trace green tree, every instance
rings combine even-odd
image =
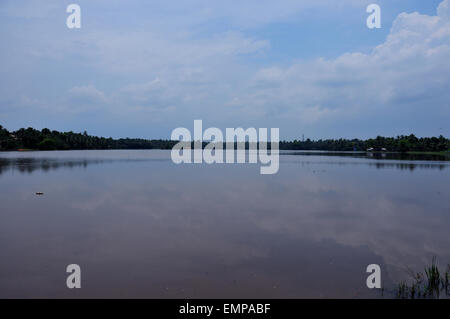
[[[408,152],[410,149],[410,144],[407,139],[403,139],[399,141],[398,146],[398,151],[401,152]]]
[[[55,150],[57,149],[57,145],[55,140],[50,138],[46,138],[38,144],[38,149],[43,150]]]

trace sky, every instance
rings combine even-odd
[[[22,127],[47,128],[63,131],[87,132],[93,135],[117,137],[168,138],[176,127],[185,127],[193,131],[193,120],[202,119],[204,127],[280,128],[280,139],[318,138],[363,138],[409,134],[420,136],[450,136],[450,0],[270,0],[215,1],[211,0],[146,1],[142,0],[0,0],[0,124],[11,131]],[[66,8],[71,2],[81,6],[81,29],[68,29]],[[381,29],[368,29],[366,7],[373,2],[381,7]]]

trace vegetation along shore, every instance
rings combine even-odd
[[[11,132],[4,128],[0,124],[0,150],[4,151],[11,150],[85,150],[94,149],[98,150],[109,149],[170,149],[178,142],[169,140],[156,139],[126,138],[115,139],[88,135],[87,133],[61,132],[45,128],[41,130],[30,128],[16,130]],[[365,140],[359,139],[332,139],[280,141],[280,150],[303,150],[338,151],[365,151],[369,149],[385,149],[390,152],[426,153],[435,154],[450,154],[450,140],[442,135],[438,137],[417,137],[412,134],[407,136],[387,137],[378,137]]]

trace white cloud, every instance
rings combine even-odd
[[[86,86],[79,86],[71,88],[68,92],[68,97],[71,105],[81,107],[92,107],[100,105],[101,106],[109,103],[109,99],[106,97],[105,93],[97,89],[94,85],[91,84]]]
[[[229,32],[218,34],[203,39],[199,39],[188,33],[162,35],[156,32],[144,31],[128,33],[129,32],[118,32],[110,33],[96,32],[87,36],[82,35],[77,39],[76,44],[88,49],[81,53],[89,58],[90,66],[109,73],[129,75],[130,73],[135,74],[163,72],[174,74],[187,67],[194,68],[201,68],[225,60],[229,60],[236,56],[261,52],[269,47],[268,41],[249,38],[238,32]]]
[[[97,46],[94,54],[100,59],[91,61],[109,72],[130,73],[146,73],[155,80],[125,85],[118,94],[120,102],[136,110],[174,108],[184,117],[187,111],[191,117],[201,115],[212,120],[234,120],[238,117],[252,120],[255,126],[266,120],[297,123],[304,126],[325,125],[338,121],[382,121],[387,118],[397,121],[399,129],[412,131],[418,117],[426,120],[433,116],[448,115],[450,60],[450,22],[447,14],[449,0],[445,0],[438,8],[439,16],[431,16],[414,13],[402,13],[395,20],[386,41],[367,54],[358,52],[344,54],[334,59],[318,59],[300,62],[285,67],[270,66],[255,70],[241,65],[236,59],[237,55],[258,52],[269,49],[267,41],[247,38],[240,33],[225,33],[208,39],[196,40],[188,34],[179,35],[178,41],[163,39],[154,34],[139,33],[91,39]],[[147,45],[141,45],[145,37]],[[408,117],[411,112],[416,117]]]
[[[444,19],[450,19],[450,1],[446,0],[444,1],[442,1],[439,5],[437,11],[438,16]]]
[[[256,73],[248,86],[245,87],[231,100],[241,105],[243,109],[248,109],[250,105],[264,110],[264,115],[294,119],[304,123],[315,123],[331,117],[335,120],[355,119],[376,114],[380,117],[401,119],[410,122],[409,112],[423,114],[422,120],[426,120],[431,115],[449,115],[448,103],[450,96],[450,21],[448,13],[450,0],[446,0],[438,7],[439,16],[431,16],[414,13],[402,13],[395,19],[390,33],[385,42],[378,46],[369,54],[357,53],[348,53],[331,60],[320,59],[296,63],[286,67],[270,67],[261,69]]]
[[[321,7],[331,10],[349,5],[364,7],[364,1],[352,0],[337,2],[328,0],[318,1],[248,1],[234,5],[200,0],[191,0],[170,8],[158,1],[147,4],[139,3],[145,13],[137,12],[137,2],[131,0],[122,14],[140,14],[136,23],[109,25],[104,21],[94,21],[87,13],[80,32],[69,32],[64,28],[54,28],[60,21],[53,17],[40,20],[41,27],[35,30],[32,23],[15,28],[9,45],[0,55],[1,67],[18,79],[41,75],[41,87],[52,81],[61,82],[61,96],[35,96],[28,92],[14,88],[20,95],[52,103],[57,110],[62,102],[69,109],[88,112],[90,107],[97,108],[105,106],[119,118],[132,112],[140,120],[149,114],[152,120],[159,119],[170,124],[201,117],[216,126],[225,125],[278,126],[283,128],[282,134],[298,134],[297,126],[308,127],[317,132],[336,124],[349,126],[358,123],[381,134],[410,133],[426,127],[416,122],[435,121],[441,125],[442,119],[449,116],[448,102],[450,98],[450,49],[449,0],[441,2],[436,16],[413,13],[402,13],[395,20],[385,41],[368,53],[350,52],[333,59],[314,59],[281,65],[270,59],[264,63],[252,63],[272,50],[272,44],[260,33],[247,32],[247,28],[252,28],[279,21],[288,21],[292,15],[313,7]],[[109,4],[107,12],[116,13],[122,6],[120,2],[99,0],[98,7]],[[1,12],[22,12],[21,5],[8,2]],[[204,31],[210,21],[223,22],[226,27]],[[1,90],[3,95],[13,95],[6,89],[8,82],[3,78],[5,85]],[[392,121],[390,128],[379,125],[387,120]],[[49,5],[39,16],[52,9]],[[85,2],[84,9],[94,4]],[[168,119],[165,112],[170,111],[172,115]],[[73,80],[65,74],[75,74]]]

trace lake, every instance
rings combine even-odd
[[[65,297],[216,298],[344,298],[382,297],[380,291],[367,289],[367,264],[381,265],[382,282],[387,291],[400,281],[408,278],[408,270],[421,271],[435,256],[442,267],[450,263],[450,162],[440,158],[402,158],[346,154],[311,152],[281,152],[279,173],[272,175],[259,175],[259,164],[172,164],[169,151],[158,150],[106,151],[0,152],[0,297]],[[66,286],[66,266],[77,263],[82,269],[82,288],[70,290]]]

